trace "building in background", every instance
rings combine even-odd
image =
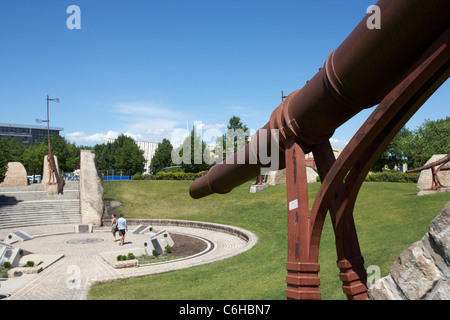
[[[4,123],[0,123],[0,138],[4,138],[11,137],[20,143],[26,146],[30,146],[37,142],[42,142],[48,134],[46,126],[28,125],[14,124]],[[60,132],[65,129],[61,127],[49,127],[50,135],[51,136],[55,134],[60,136]]]
[[[140,149],[144,151],[145,164],[144,168],[144,172],[145,174],[149,174],[150,172],[150,168],[151,160],[155,153],[157,148],[158,148],[159,143],[153,142],[149,142],[135,141],[135,142]],[[109,143],[113,143],[116,139],[105,139],[104,142],[105,144]]]

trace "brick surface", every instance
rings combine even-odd
[[[200,254],[182,259],[136,267],[115,269],[98,254],[104,252],[117,251],[142,246],[145,240],[144,235],[127,234],[124,246],[119,246],[119,242],[114,242],[108,227],[95,228],[93,233],[83,234],[74,234],[74,225],[52,225],[48,226],[26,227],[14,229],[0,229],[0,239],[3,239],[10,231],[23,230],[35,237],[31,240],[13,244],[13,246],[18,247],[36,254],[64,254],[64,257],[39,273],[10,279],[1,283],[0,295],[4,295],[11,300],[79,300],[87,299],[89,289],[92,284],[148,275],[177,270],[208,263],[231,257],[250,249],[257,241],[257,236],[240,228],[239,232],[246,232],[248,241],[228,233],[204,229],[190,227],[170,226],[158,227],[158,229],[164,229],[171,233],[179,233],[199,237],[209,244],[208,249]],[[74,240],[95,239],[100,242],[73,244]],[[128,228],[133,231],[133,225]]]

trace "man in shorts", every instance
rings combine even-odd
[[[128,230],[127,226],[127,222],[125,218],[124,219],[123,214],[120,214],[120,218],[117,220],[117,224],[120,240],[120,244],[121,246],[125,244],[124,243],[125,235]]]

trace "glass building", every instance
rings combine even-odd
[[[26,146],[32,145],[36,142],[42,142],[47,135],[47,126],[28,125],[12,124],[4,123],[0,123],[0,138],[12,137],[18,142]],[[60,135],[59,133],[65,129],[61,127],[49,127],[50,135],[51,136],[55,134]]]

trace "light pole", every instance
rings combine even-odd
[[[60,102],[59,98],[50,99],[48,95],[47,96],[47,120],[44,120],[36,119],[36,122],[39,123],[45,122],[47,123],[48,143],[48,158],[47,160],[49,164],[49,179],[48,184],[56,184],[55,172],[55,168],[54,159],[51,150],[50,138],[49,121],[50,123],[49,116],[49,101],[53,101],[58,103]]]

